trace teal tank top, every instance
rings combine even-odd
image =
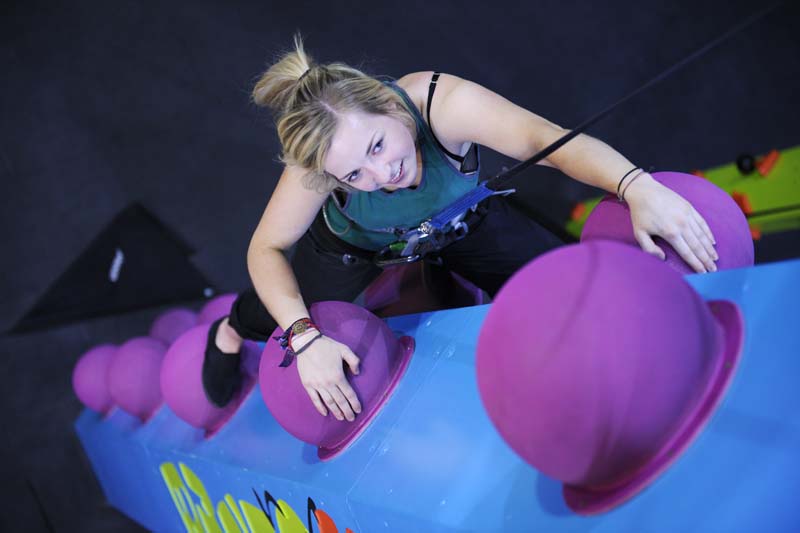
[[[323,214],[328,228],[339,238],[355,246],[368,250],[376,251],[399,239],[393,230],[404,230],[416,227],[477,185],[479,173],[479,163],[473,172],[463,173],[454,168],[443,152],[416,106],[404,90],[393,83],[388,85],[404,99],[414,116],[417,132],[417,139],[422,161],[422,174],[420,183],[415,189],[405,188],[389,193],[380,189],[372,192],[356,191],[348,193],[342,204],[332,193],[323,206]]]

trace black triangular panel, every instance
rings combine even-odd
[[[213,289],[206,279],[191,263],[188,257],[194,251],[142,206],[133,203],[116,216],[52,285],[38,302],[9,332],[18,333],[85,319],[129,311],[174,302],[201,299]]]

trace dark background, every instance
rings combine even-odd
[[[574,126],[754,12],[756,3],[742,0],[711,2],[682,0],[490,2],[192,2],[92,1],[76,2],[3,2],[0,6],[0,182],[3,188],[0,215],[0,332],[10,329],[46,292],[48,288],[120,210],[137,200],[196,251],[190,261],[221,291],[237,291],[249,283],[244,258],[249,239],[281,171],[275,160],[279,147],[268,115],[247,101],[254,80],[299,29],[305,34],[307,49],[320,61],[342,60],[374,73],[398,77],[410,71],[436,69],[474,80],[565,127]],[[762,153],[800,144],[798,97],[800,93],[800,7],[790,2],[620,109],[589,131],[641,165],[684,171],[729,163],[741,152]],[[92,346],[143,334],[163,306],[0,338],[0,395],[4,415],[0,531],[140,531],[138,526],[107,505],[71,427],[82,407],[71,391],[70,374],[79,355]],[[517,180],[521,201],[562,220],[577,199],[598,194],[548,168],[534,168]],[[800,255],[797,232],[763,239],[757,246],[760,261]],[[482,168],[488,175],[511,162],[485,150]]]

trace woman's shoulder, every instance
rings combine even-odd
[[[427,98],[428,89],[434,72],[432,71],[420,71],[407,74],[396,80],[395,84],[404,90],[414,103],[421,113],[424,109]]]
[[[398,79],[395,83],[404,90],[409,96],[423,115],[426,113],[426,108],[430,85],[435,71],[420,71],[408,74]],[[436,99],[439,107],[455,89],[464,84],[466,80],[450,74],[441,73],[436,84]]]

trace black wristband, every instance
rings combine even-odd
[[[282,361],[278,366],[284,368],[290,366],[295,357],[304,351],[312,344],[318,339],[324,335],[320,332],[313,338],[301,348],[296,352],[290,347],[286,348]]]
[[[324,335],[321,333],[319,333],[315,336],[301,348],[298,350],[292,350],[295,356],[299,355],[318,339],[322,337]]]
[[[622,202],[622,198],[620,194],[620,188],[623,182],[629,175],[637,170],[641,170],[641,167],[634,167],[626,173],[623,176],[620,180],[617,187],[616,192],[617,198]]]
[[[622,191],[620,196],[619,197],[620,201],[625,201],[625,193],[632,183],[642,175],[646,173],[644,170],[642,170],[634,176],[626,185]]]

